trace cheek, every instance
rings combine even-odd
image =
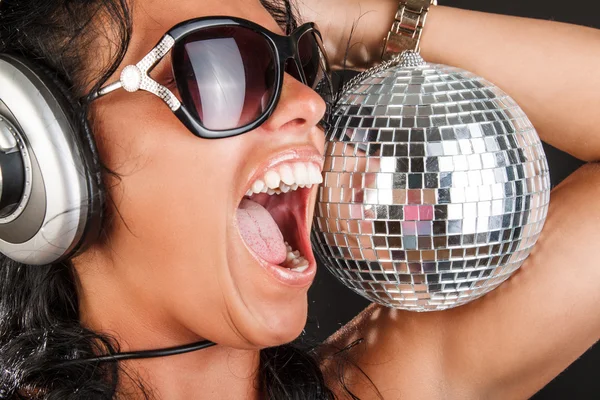
[[[184,146],[173,142],[167,145],[146,150],[147,159],[140,163],[139,170],[122,181],[128,195],[126,201],[131,202],[131,211],[136,214],[135,223],[145,229],[153,229],[167,241],[184,243],[206,237],[210,231],[217,232],[231,208],[229,195],[232,178],[231,171],[219,164],[219,157],[190,143]],[[213,172],[218,164],[220,174]],[[144,234],[151,235],[151,231]]]
[[[104,134],[101,149],[103,159],[107,166],[118,174],[120,178],[110,178],[110,193],[117,208],[110,241],[135,257],[151,258],[153,263],[163,262],[168,264],[207,261],[222,254],[226,224],[233,207],[233,188],[236,160],[231,158],[233,151],[222,143],[200,139],[193,136],[177,121],[161,121],[148,115],[139,117],[137,125],[131,119],[128,130],[122,131],[119,126],[112,126],[112,132],[126,132],[126,134]]]

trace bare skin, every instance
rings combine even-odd
[[[597,204],[600,187],[600,167],[591,162],[578,170],[552,192],[548,219],[540,240],[521,270],[498,290],[467,306],[439,313],[419,314],[389,310],[373,305],[329,340],[340,347],[364,337],[365,343],[351,351],[352,357],[374,382],[385,398],[422,399],[438,398],[485,399],[528,398],[564,369],[600,338],[599,289],[600,268],[595,250],[600,236],[600,209]],[[437,7],[430,12],[422,41],[422,54],[427,61],[459,66],[485,77],[511,94],[527,113],[543,140],[580,159],[592,162],[600,160],[600,96],[600,76],[596,73],[600,68],[600,49],[600,31],[578,26]],[[348,8],[364,15],[356,28],[356,36],[355,53],[349,54],[353,64],[365,68],[372,60],[366,55],[377,54],[386,28],[379,30],[369,27],[389,26],[390,1],[361,1]],[[352,388],[359,397],[373,398],[372,386],[355,373]],[[333,42],[341,43],[350,28],[332,24],[325,20],[319,24],[334,37]],[[320,14],[314,7],[327,7],[327,1],[318,3],[304,0],[317,22]],[[334,61],[344,59],[330,42]]]
[[[295,288],[277,284],[259,268],[242,243],[233,220],[245,183],[259,164],[281,152],[300,148],[323,152],[323,133],[316,125],[325,109],[317,94],[287,75],[282,98],[272,118],[257,130],[238,137],[213,141],[200,140],[189,133],[160,100],[146,93],[117,92],[95,103],[98,143],[105,163],[124,177],[110,188],[123,220],[115,219],[107,241],[100,243],[75,261],[82,285],[81,308],[84,322],[94,329],[115,334],[126,351],[179,345],[206,338],[222,344],[204,351],[160,359],[128,362],[123,366],[148,382],[157,398],[257,398],[256,375],[259,349],[288,342],[299,334],[306,320],[306,287]],[[600,168],[589,163],[553,191],[548,221],[538,245],[520,272],[495,292],[467,306],[441,313],[413,314],[372,306],[329,340],[340,348],[360,337],[366,341],[348,353],[369,376],[386,399],[463,399],[526,398],[539,389],[594,343],[600,337],[600,268],[593,250],[600,239],[600,209],[595,204],[600,192]],[[600,70],[600,44],[599,31],[568,25],[511,18],[438,7],[432,10],[422,44],[423,56],[430,61],[456,65],[483,75],[511,94],[529,115],[544,140],[588,162],[600,159],[599,77],[590,72]],[[375,60],[397,4],[393,1],[300,0],[302,15],[320,24],[334,62],[340,64],[353,21],[369,10],[356,29],[355,40],[362,42],[351,55],[353,65],[364,68]],[[183,20],[204,15],[231,15],[250,19],[280,34],[281,30],[257,0],[230,0],[180,1],[166,13],[163,2],[153,0],[135,2],[133,40],[121,68],[138,61],[170,27]],[[365,400],[375,396],[372,386],[350,369],[346,371],[352,391]],[[335,364],[325,352],[324,372],[341,399],[345,395],[332,371]],[[139,395],[126,377],[121,388],[135,400]]]

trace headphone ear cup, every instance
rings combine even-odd
[[[59,262],[73,256],[95,240],[100,234],[105,195],[99,158],[92,133],[86,118],[86,110],[72,99],[67,87],[47,68],[10,55],[0,55],[0,130],[5,139],[13,140],[20,155],[25,175],[24,183],[19,201],[7,215],[0,214],[0,252],[16,261],[33,265],[43,265]],[[0,142],[0,158],[4,157]],[[3,130],[2,123],[9,128]],[[5,133],[10,132],[12,139]],[[13,158],[16,149],[12,149]],[[0,200],[5,196],[0,193]]]
[[[78,101],[74,100],[70,89],[49,69],[42,65],[36,64],[31,67],[38,70],[40,78],[49,86],[54,85],[57,100],[61,103],[61,108],[71,123],[73,131],[68,133],[73,134],[72,140],[76,143],[77,147],[80,152],[88,188],[88,214],[82,236],[69,253],[65,253],[64,258],[72,257],[83,251],[98,239],[101,231],[104,215],[106,195],[100,158],[88,116],[87,109]]]

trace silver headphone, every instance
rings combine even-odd
[[[73,255],[98,236],[103,205],[102,186],[96,150],[90,133],[85,123],[77,123],[77,112],[68,100],[64,87],[42,68],[22,59],[0,53],[0,252],[11,259],[28,265],[43,265],[59,262]]]

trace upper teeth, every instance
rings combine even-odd
[[[248,196],[259,193],[276,194],[286,193],[292,190],[305,187],[310,188],[315,184],[319,184],[323,182],[319,166],[312,163],[294,162],[281,165],[267,171],[264,175],[262,179],[257,179],[245,195]]]

